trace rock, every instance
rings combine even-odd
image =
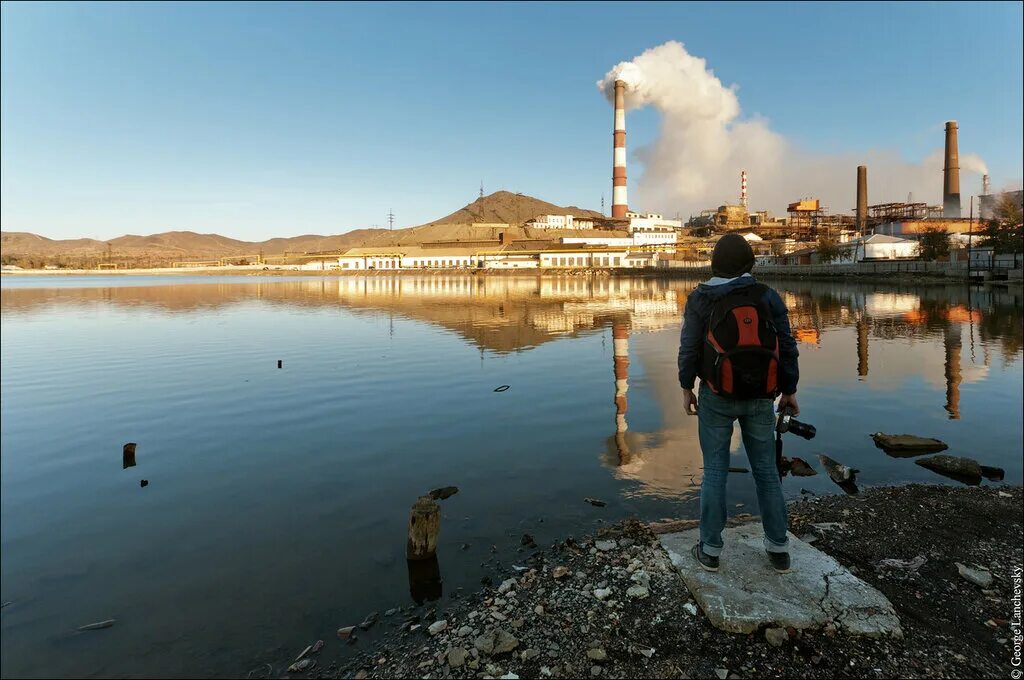
[[[564,577],[570,573],[569,569],[564,566],[556,566],[552,571],[552,577],[556,579],[560,579]]]
[[[692,602],[688,602],[683,605],[683,608],[691,615],[696,616],[697,612],[696,606]]]
[[[788,632],[783,628],[773,628],[775,627],[765,629],[765,639],[772,647],[781,647],[788,639]]]
[[[592,648],[587,651],[587,657],[594,661],[601,662],[605,662],[608,657],[606,651],[600,647]]]
[[[838,462],[824,454],[818,454],[819,462],[825,467],[826,471],[832,480],[838,484],[842,484],[855,481],[855,476],[858,471]]]
[[[447,620],[440,620],[433,623],[429,626],[427,630],[430,635],[434,636],[446,630],[448,626]]]
[[[597,540],[594,545],[597,550],[604,552],[614,550],[617,546],[617,542],[614,540]]]
[[[367,630],[375,624],[378,619],[378,612],[372,612],[367,615],[363,622],[362,621],[358,626],[364,630]]]
[[[474,648],[483,654],[491,654],[494,650],[495,637],[494,633],[488,633],[477,637],[474,641]]]
[[[1012,498],[1012,494],[1003,491],[999,491],[998,494],[999,497],[1010,498]]]
[[[649,595],[649,589],[640,585],[635,585],[628,588],[626,592],[626,596],[633,599],[646,599]]]
[[[540,655],[540,651],[532,648],[524,650],[520,655],[520,657],[523,661],[527,661],[537,657]]]
[[[879,432],[871,435],[877,447],[882,449],[891,454],[896,455],[911,456],[942,451],[948,448],[945,443],[937,439],[920,437],[906,434],[891,435]]]
[[[807,462],[800,458],[794,457],[791,462],[790,471],[792,475],[802,477],[811,476],[815,476],[817,473]]]
[[[902,560],[891,558],[884,559],[878,562],[875,566],[876,570],[892,569],[903,570],[910,572],[916,572],[928,561],[924,555],[920,555],[910,560]]]
[[[976,483],[980,482],[982,475],[981,467],[974,459],[940,454],[915,460],[915,463],[940,474],[971,483]]]
[[[458,487],[454,486],[446,486],[430,491],[428,495],[432,500],[444,500],[458,493],[459,491]]]
[[[455,633],[459,637],[466,637],[472,634],[473,630],[470,626],[463,626]]]
[[[543,606],[541,605],[537,605],[534,609],[534,613],[539,616],[543,616],[545,614],[545,610]]]
[[[642,655],[647,658],[652,658],[656,650],[653,648],[641,648],[637,651]]]
[[[468,651],[464,648],[459,647],[450,649],[447,654],[447,661],[449,666],[453,668],[461,667],[465,663],[468,653]]]
[[[584,501],[596,507],[605,507],[606,503],[604,501],[597,499],[588,497],[584,499]]]
[[[511,672],[509,672],[500,676],[500,680],[519,680],[519,676]]]
[[[304,672],[310,668],[315,662],[311,659],[307,658],[292,664],[288,667],[288,671],[293,673],[298,672]]]
[[[536,547],[536,543],[535,540],[531,535],[527,533],[522,535],[521,542],[522,545],[528,547]]]
[[[494,645],[492,654],[498,655],[510,652],[518,646],[519,642],[517,638],[506,631],[502,629],[498,629],[496,633]]]
[[[601,675],[603,669],[599,666],[595,665],[591,667],[590,672],[591,676],[596,677]]]
[[[992,481],[999,481],[1003,480],[1005,476],[1005,472],[1002,468],[980,465],[981,472],[984,477]]]
[[[993,579],[992,575],[987,569],[977,568],[972,568],[957,562],[955,564],[961,577],[975,585],[986,588],[991,584]]]
[[[498,589],[498,593],[504,594],[515,588],[517,582],[515,578],[510,578],[503,581],[500,585]]]
[[[642,569],[637,569],[639,570],[634,571],[630,578],[634,582],[641,586],[645,587],[649,587],[650,582],[650,578],[646,571]]]
[[[608,598],[612,593],[611,589],[605,588],[598,588],[593,591],[594,596],[598,599],[602,601]]]
[[[715,672],[717,676],[720,680],[726,680],[728,676],[728,669],[721,668],[717,668]]]
[[[826,627],[830,621],[841,621],[844,632],[854,635],[902,637],[902,630],[892,604],[882,593],[858,578],[833,558],[790,535],[790,554],[796,569],[782,577],[772,572],[764,556],[763,533],[759,522],[726,529],[723,533],[725,548],[722,559],[729,567],[713,574],[702,570],[689,552],[698,539],[698,530],[659,537],[681,579],[713,626],[728,632],[749,634],[765,627],[793,627],[799,629]]]

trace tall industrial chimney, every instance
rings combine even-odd
[[[944,217],[960,218],[961,214],[957,131],[958,129],[956,121],[948,121],[945,126],[945,156],[943,197]]]
[[[747,174],[744,168],[741,172],[741,184],[740,203],[745,209],[748,205],[747,196]]]
[[[862,235],[866,233],[867,210],[867,170],[866,166],[857,166],[856,202],[856,225],[858,232]]]
[[[613,181],[612,218],[625,218],[628,208],[627,195],[625,125],[625,82],[617,79],[614,84],[614,108]]]
[[[990,179],[988,174],[984,174],[982,180],[982,195],[989,195],[990,191]]]

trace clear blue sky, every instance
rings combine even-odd
[[[737,83],[744,115],[764,115],[775,129],[806,148],[830,153],[889,147],[914,161],[941,144],[942,121],[959,120],[961,151],[979,153],[988,163],[995,187],[1020,179],[1022,172],[1022,3],[797,4],[496,4],[202,4],[2,3],[2,228],[62,238],[185,229],[256,240],[276,235],[335,233],[385,222],[392,207],[399,227],[417,224],[446,214],[475,199],[482,179],[487,193],[505,187],[559,203],[598,208],[602,193],[610,204],[611,111],[594,84],[611,66],[668,40],[680,40],[692,54],[704,57],[724,83]],[[657,115],[647,109],[630,116],[631,147],[653,138]]]

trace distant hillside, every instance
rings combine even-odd
[[[238,240],[216,234],[201,234],[189,231],[172,231],[150,235],[125,235],[106,241],[91,239],[56,240],[25,232],[0,232],[0,252],[3,262],[31,267],[53,264],[64,266],[93,266],[108,259],[133,266],[162,266],[178,261],[252,257],[261,252],[266,256],[339,251],[361,246],[411,245],[431,241],[496,239],[503,229],[490,227],[471,227],[473,223],[506,223],[513,226],[509,233],[517,238],[553,238],[570,232],[523,229],[524,222],[542,214],[571,214],[601,219],[601,213],[572,206],[562,207],[533,197],[506,191],[498,191],[475,201],[447,216],[421,226],[395,230],[377,229],[360,229],[337,235],[305,235],[254,242]]]
[[[385,230],[365,229],[332,236],[306,235],[255,242],[242,241],[215,234],[201,234],[185,231],[175,231],[145,236],[127,235],[104,241],[89,239],[56,240],[25,232],[0,232],[0,252],[5,262],[28,260],[50,263],[90,262],[105,259],[109,251],[112,260],[166,262],[184,260],[216,259],[226,257],[254,256],[261,252],[267,256],[297,253],[343,250],[358,245]]]
[[[450,224],[493,223],[507,223],[513,226],[519,226],[538,215],[547,214],[570,214],[595,218],[604,218],[600,213],[572,206],[563,207],[526,195],[504,191],[499,191],[482,197],[449,215],[422,226]]]

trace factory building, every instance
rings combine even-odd
[[[541,215],[526,223],[527,227],[546,229],[594,229],[594,220],[587,218],[580,218],[570,215]]]

